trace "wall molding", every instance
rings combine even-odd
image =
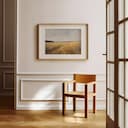
[[[69,73],[63,72],[17,72],[17,75],[72,75],[75,73],[71,72],[67,72]],[[95,74],[99,76],[106,76],[106,74],[98,73],[90,73],[92,72],[86,74]],[[80,74],[78,73],[82,74],[85,74],[85,72],[74,72]]]
[[[43,72],[44,73],[40,72],[18,72],[17,75],[21,76],[19,75],[28,76],[35,75],[33,76],[38,75],[42,75],[43,77],[43,75],[47,76],[56,75],[73,75],[73,73],[65,73],[61,72],[63,73],[56,72],[52,73],[54,72],[47,72],[49,73],[45,72],[47,73]]]
[[[18,95],[19,98],[18,99],[22,102],[36,102],[49,101],[61,101],[61,98],[52,99],[48,100],[39,100],[31,99],[23,97],[23,92],[24,82],[43,82],[41,83],[46,82],[48,83],[51,82],[49,83],[54,82],[59,82],[63,83],[61,82],[65,81],[69,79],[62,79],[64,80],[61,79],[37,79],[23,78],[25,79],[20,79],[19,91],[18,89],[19,93],[19,97]]]
[[[74,73],[69,73],[61,72],[63,73],[56,72],[52,73],[54,72],[49,73],[51,72],[47,73],[37,72],[25,72],[27,73],[23,72],[20,72],[15,75],[20,76],[50,76],[48,77],[53,76],[63,76],[72,77]],[[99,82],[103,82],[106,81],[106,74],[97,74],[96,72],[96,76],[97,80],[95,81]],[[79,74],[83,74],[85,73],[81,73]],[[86,74],[90,74],[92,73],[88,73]],[[94,73],[93,72],[93,74],[94,74]]]
[[[32,87],[37,86],[35,85],[39,83],[36,83],[37,82],[42,82],[42,87],[43,85],[44,87],[43,82],[50,83],[49,82],[53,83],[56,82],[60,82],[60,85],[62,85],[61,83],[66,80],[71,80],[73,74],[71,73],[42,73],[40,74],[17,74],[17,78],[16,95],[16,109],[19,110],[59,110],[57,109],[61,110],[62,108],[61,104],[62,100],[61,101],[62,97],[58,96],[57,99],[54,99],[54,98],[50,100],[46,99],[46,100],[35,99],[31,99],[31,97],[24,97],[23,94],[23,90],[25,90],[25,83],[27,86],[27,81],[31,89],[31,84],[35,82],[35,84],[32,85]],[[106,100],[105,97],[100,96],[102,97],[97,97],[96,100],[97,106],[97,110],[105,110],[106,105],[105,104]],[[99,88],[102,86],[104,88],[106,87],[104,83],[107,83],[104,81],[106,80],[102,78],[106,76],[100,74],[97,78],[99,79],[97,80]],[[68,99],[67,100],[67,109],[72,109],[72,103],[70,98]],[[80,99],[76,102],[80,102],[78,104],[78,109],[82,109],[81,107],[82,101],[83,103],[82,99]],[[93,99],[89,99],[89,108],[92,108],[91,104],[92,100]],[[54,86],[54,84],[52,85],[51,83],[52,88]],[[45,86],[47,86],[46,84]]]
[[[62,110],[62,103],[57,101],[51,101],[50,103],[52,104],[48,105],[46,105],[50,102],[44,102],[36,103],[32,102],[26,105],[27,104],[23,104],[16,107],[16,110]],[[96,103],[97,103],[96,110],[106,110],[106,106],[105,102],[107,101],[104,100],[97,100]],[[77,103],[77,110],[83,110],[84,106],[85,105],[81,105],[83,101],[79,101],[79,103]],[[66,106],[66,110],[72,110],[72,104],[67,102]],[[89,107],[88,105],[89,110],[92,110],[92,104],[91,102],[93,101],[89,101]],[[38,104],[40,105],[35,105]]]
[[[3,69],[3,68],[6,69],[14,69],[16,67],[14,66],[4,66],[6,65],[2,66],[0,64],[0,68]]]
[[[13,92],[6,92],[8,93],[2,92],[4,93],[0,93],[0,96],[14,96]]]
[[[12,87],[8,88],[10,87],[6,87],[6,80],[5,79],[7,74],[14,74],[14,72],[12,71],[3,71],[3,85],[2,83],[3,90],[13,90],[14,88]]]
[[[2,62],[5,63],[13,63],[17,61],[13,60],[8,60],[7,61],[6,56],[5,53],[6,55],[5,51],[6,47],[5,46],[5,40],[6,38],[5,33],[6,33],[5,26],[5,22],[6,24],[5,20],[6,22],[5,15],[6,15],[5,6],[6,3],[4,2],[7,0],[2,0],[3,6],[3,24],[2,22],[3,26],[3,46],[2,44],[3,48],[2,54],[3,52],[2,57]]]

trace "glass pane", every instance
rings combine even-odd
[[[125,17],[128,17],[128,0],[125,0]]]
[[[119,98],[119,111],[118,109],[119,117],[119,126],[120,128],[124,128],[124,115],[125,117],[124,112],[124,100],[121,98]]]
[[[125,69],[126,67],[125,72],[125,98],[128,99],[128,62],[126,62],[126,66]]]
[[[128,21],[126,21],[125,26],[125,56],[128,60]],[[127,6],[127,8],[128,8],[128,7]],[[127,0],[127,1],[128,1],[128,0]]]
[[[109,70],[109,65],[111,64],[107,64],[107,88],[110,88],[110,84],[109,81],[110,83],[109,76],[110,78],[109,73],[110,73]]]
[[[119,20],[122,20],[124,17],[124,0],[119,0],[119,5],[118,3],[119,7]]]
[[[119,62],[119,77],[118,75],[119,81],[119,94],[123,96],[124,96],[124,62]]]
[[[114,95],[111,91],[109,97],[110,98],[110,102],[109,106],[110,112],[110,117],[113,121],[114,119]]]
[[[126,100],[125,105],[125,128],[128,128],[128,102]]]
[[[108,90],[107,93],[107,115],[111,116],[110,115],[110,107],[109,109],[110,103],[110,98],[109,100],[110,94]]]
[[[119,58],[124,58],[124,24],[120,24],[119,27],[119,50],[118,48],[119,52]]]
[[[109,51],[108,56],[109,54],[109,59],[110,61],[114,61],[114,34],[110,34],[109,39]]]
[[[110,17],[109,16],[110,24],[110,31],[113,31],[114,29],[114,0],[112,0],[110,3],[110,8],[109,15]]]
[[[114,64],[109,64],[108,67],[108,87],[112,90],[114,90]]]
[[[107,7],[107,32],[109,32],[109,25],[110,23],[109,22],[109,17],[110,17],[109,13],[110,15],[109,10],[109,4]]]
[[[107,35],[107,59],[109,62],[110,51],[110,47],[109,49],[110,45],[110,35]]]

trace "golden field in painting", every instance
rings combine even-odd
[[[67,42],[46,42],[46,54],[81,54],[81,47],[80,42],[69,41]]]

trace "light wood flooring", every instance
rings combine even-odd
[[[71,111],[66,111],[66,115],[64,116],[63,117],[61,111],[24,111],[5,110],[0,110],[0,128],[105,128],[105,111],[97,111],[96,114],[94,114],[90,112],[87,119],[85,119],[83,114],[82,112],[78,112],[74,113]]]

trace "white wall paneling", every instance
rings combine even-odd
[[[2,86],[3,84],[3,89],[8,90],[13,90],[14,88],[13,84],[14,86],[14,72],[12,71],[3,71],[3,82]]]
[[[62,93],[62,86],[61,88],[62,80],[56,80],[48,79],[50,80],[42,79],[21,79],[20,82],[20,89],[19,87],[20,99],[22,101],[41,101],[56,100],[61,100],[62,95],[61,91]],[[31,93],[27,93],[29,92],[30,89],[31,91]]]
[[[72,79],[72,74],[75,73],[97,74],[97,105],[99,105],[99,108],[105,108],[105,66],[105,62],[106,58],[101,54],[105,53],[105,21],[105,6],[105,1],[101,0],[96,1],[92,0],[75,0],[75,2],[72,0],[28,0],[17,0],[17,59],[16,64],[17,62],[16,75],[17,79],[16,92],[16,109],[61,109],[61,91],[62,81],[66,79]],[[42,24],[45,23],[81,23],[88,24],[88,29],[89,33],[88,34],[88,60],[84,61],[70,61],[72,60],[66,61],[46,61],[37,59],[38,48],[37,35],[37,24]],[[68,104],[68,109],[70,109],[71,103],[69,99]],[[52,97],[47,97],[52,93]],[[38,95],[40,92],[42,95]],[[37,95],[39,96],[35,97],[36,93]],[[99,16],[97,18],[94,16]]]
[[[43,74],[41,75],[18,75],[17,78],[16,99],[16,103],[17,109],[57,109],[61,109],[61,107],[62,101],[61,103],[62,97],[62,82],[66,80],[71,80],[73,77],[73,75],[65,74],[53,74],[55,75],[47,74]],[[105,93],[105,75],[97,75],[97,109],[105,109],[105,98],[106,100]],[[80,99],[78,99],[77,104],[78,109],[82,109],[83,107],[82,108],[83,101]],[[71,98],[67,99],[68,105],[67,109],[71,109],[72,102],[73,101],[69,99]],[[89,99],[89,108],[91,108],[92,99]]]

